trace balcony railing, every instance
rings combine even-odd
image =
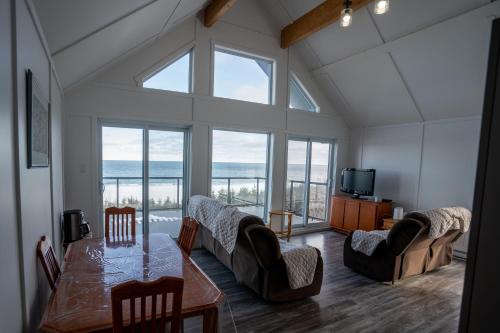
[[[212,196],[229,204],[241,207],[264,207],[265,202],[266,184],[266,177],[212,177],[212,188],[220,187],[218,191],[212,193]],[[115,200],[105,202],[105,207],[117,205],[127,205],[135,207],[138,211],[142,211],[142,177],[127,177],[117,176],[115,177],[103,177],[103,194],[106,190],[106,186],[113,185],[115,193]],[[183,177],[149,177],[150,184],[162,184],[175,186],[172,199],[168,196],[156,202],[154,199],[150,199],[149,206],[149,211],[161,211],[178,210],[182,209],[182,195]],[[310,182],[311,187],[315,185],[315,191],[311,189],[309,199],[309,206],[314,205],[320,206],[315,210],[321,214],[311,214],[311,208],[309,212],[309,218],[320,221],[324,221],[326,204],[328,184],[320,182]],[[287,189],[286,208],[298,216],[303,216],[303,194],[305,182],[297,180],[290,180]],[[137,197],[130,196],[128,197],[123,196],[120,203],[121,187],[125,185],[138,185],[141,189],[141,194]],[[319,190],[323,187],[324,191]],[[250,183],[255,184],[254,187]]]
[[[135,207],[138,211],[142,211],[142,177],[135,177],[117,176],[115,177],[103,177],[103,194],[106,190],[106,185],[113,185],[115,188],[115,198],[114,203],[108,201],[108,205],[105,202],[105,207],[110,205],[118,205],[123,204]],[[178,210],[182,208],[182,189],[181,191],[183,177],[149,177],[150,183],[162,183],[166,185],[175,185],[176,189],[174,195],[175,201],[170,201],[170,196],[167,196],[164,203],[152,201],[154,199],[150,199],[150,204],[149,211]],[[122,198],[126,202],[120,202],[120,193],[121,195],[120,187],[125,185],[138,185],[141,189],[141,194],[137,197],[132,196]]]
[[[320,182],[309,182],[310,186],[309,199],[309,213],[308,215],[309,219],[316,220],[319,222],[325,222],[326,212],[328,183]],[[305,181],[295,180],[288,180],[289,185],[287,187],[288,193],[285,204],[286,208],[294,213],[294,215],[302,217],[303,216],[304,198],[304,191]],[[317,206],[312,209],[313,212],[320,213],[315,215],[311,211],[311,206]],[[313,192],[312,186],[316,189]],[[321,191],[320,188],[324,188],[324,191]],[[296,185],[299,185],[298,189]]]
[[[265,194],[265,189],[262,193],[262,185],[266,185],[266,177],[212,177],[212,189],[217,181],[225,183],[225,191],[221,191],[217,193],[212,194],[220,200],[225,200],[226,203],[241,207],[248,206],[264,206],[264,200],[260,200]],[[236,181],[242,181],[244,182],[255,181],[255,186],[254,191],[247,192],[248,188],[244,185],[235,184]],[[239,194],[235,193],[233,186],[239,188]]]
[[[264,202],[263,198],[265,191],[266,178],[262,177],[211,177],[215,181],[219,181],[225,183],[221,192],[215,193],[218,199],[223,200],[230,204],[238,206],[264,206]],[[142,177],[111,176],[103,177],[103,194],[106,190],[106,186],[114,186],[115,196],[114,202],[108,201],[104,206],[121,205],[127,205],[134,206],[138,211],[142,211]],[[175,186],[175,201],[171,201],[169,195],[162,204],[161,198],[158,204],[150,198],[150,211],[178,210],[182,208],[182,193],[183,177],[149,177],[150,183],[162,184],[166,185],[170,184]],[[126,197],[122,195],[122,200],[120,203],[120,196],[122,192],[120,187],[126,185],[136,185],[141,187],[141,195],[134,197],[132,196]],[[248,184],[237,184],[238,181],[255,181],[255,188],[248,189]],[[235,188],[239,188],[239,192],[235,193]],[[264,193],[262,190],[264,185]]]

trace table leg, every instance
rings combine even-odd
[[[288,225],[287,240],[289,243],[291,234],[292,219],[292,215],[288,215]]]
[[[203,332],[206,333],[216,333],[218,330],[218,310],[217,308],[213,308],[204,311],[203,320]]]

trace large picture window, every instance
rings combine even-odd
[[[234,51],[221,48],[216,48],[214,52],[213,94],[216,97],[220,97],[252,102],[267,104],[272,104],[273,90],[273,72],[274,62],[271,60]]]
[[[221,130],[213,130],[212,141],[212,170],[211,193],[213,197],[235,206],[241,210],[265,219],[267,212],[267,203],[269,178],[268,176],[269,134]]]

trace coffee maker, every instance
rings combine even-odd
[[[89,225],[85,219],[85,216],[83,210],[76,209],[74,210],[68,210],[63,213],[64,218],[63,221],[64,243],[68,244],[83,238],[90,233],[90,229]]]

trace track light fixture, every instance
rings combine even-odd
[[[345,0],[344,3],[344,7],[341,12],[340,22],[340,26],[343,27],[349,27],[352,23],[352,15],[353,11],[351,7],[351,0]]]
[[[383,14],[389,11],[390,3],[390,1],[388,0],[377,0],[375,3],[374,9],[374,13],[379,15],[382,14]]]

